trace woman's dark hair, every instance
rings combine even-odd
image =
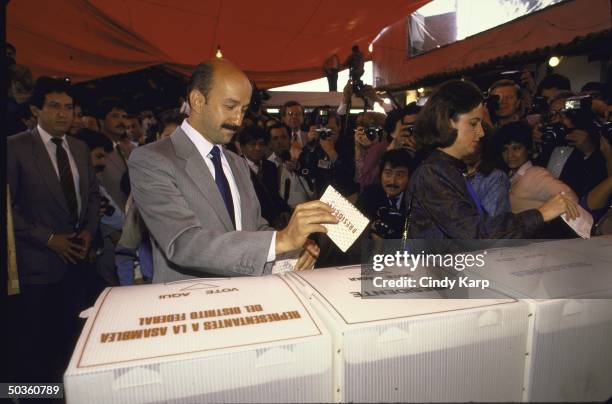
[[[419,145],[426,148],[446,147],[450,146],[455,142],[457,135],[457,130],[452,128],[450,124],[451,119],[456,121],[459,115],[465,113],[469,112],[482,103],[483,99],[482,93],[478,87],[472,82],[459,80],[452,80],[444,83],[433,93],[421,110],[416,120],[414,136]]]
[[[524,145],[530,153],[532,149],[532,138],[531,136],[532,130],[528,123],[521,121],[517,121],[501,126],[497,131],[496,138],[498,139],[499,151],[499,155],[503,151],[503,147],[512,143],[518,143]]]

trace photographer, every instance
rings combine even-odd
[[[374,238],[378,237],[386,239],[401,239],[410,203],[406,191],[411,173],[413,169],[413,161],[409,153],[402,149],[386,151],[382,156],[380,162],[380,182],[365,188],[359,196],[356,204],[359,210],[363,212],[373,222],[370,227],[370,233]]]
[[[333,185],[341,193],[346,196],[355,192],[355,186],[353,180],[353,165],[350,153],[343,149],[337,147],[338,140],[340,135],[340,124],[338,116],[328,108],[316,108],[313,112],[314,119],[307,135],[307,141],[299,157],[298,169],[301,175],[305,177],[310,185],[315,191],[316,196],[320,197],[328,185]]]
[[[553,99],[551,106],[551,113],[550,124],[542,127],[542,144],[544,149],[554,147],[546,164],[548,170],[557,178],[571,187],[580,199],[606,177],[606,171],[605,160],[598,146],[600,134],[599,124],[592,110],[592,102],[591,97],[566,97],[561,108],[559,98]]]
[[[361,82],[361,77],[364,73],[364,69],[365,59],[363,55],[359,49],[358,45],[354,45],[350,54],[342,66],[342,68],[349,68],[350,72],[350,79],[353,83],[357,83]]]
[[[273,163],[277,166],[280,180],[279,189],[279,193],[284,202],[289,205],[292,209],[299,204],[311,200],[314,196],[314,188],[311,189],[306,179],[300,175],[297,169],[298,163],[298,157],[294,158],[291,154],[290,150],[291,146],[287,127],[277,122],[268,128],[268,132],[270,140],[268,149],[272,152],[267,160]]]
[[[355,180],[359,185],[361,190],[370,185],[375,181],[378,176],[378,166],[380,158],[387,148],[388,144],[383,138],[383,132],[382,127],[384,124],[385,118],[384,114],[373,112],[363,112],[358,115],[356,119],[355,140]]]
[[[522,115],[522,91],[520,86],[512,80],[506,79],[495,81],[488,90],[489,97],[487,100],[487,105],[491,119],[493,124],[498,127],[508,123],[518,121]]]
[[[417,116],[421,108],[413,102],[400,109],[394,109],[387,114],[384,125],[384,129],[388,136],[388,144],[387,151],[398,149],[402,149],[407,150],[411,157],[414,157],[417,151],[417,145],[414,139],[413,134],[414,127]]]

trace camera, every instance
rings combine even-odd
[[[600,132],[601,136],[605,138],[608,142],[608,143],[612,145],[612,122],[605,122],[607,123],[601,125],[600,128]]]
[[[548,145],[553,144],[556,146],[563,146],[567,145],[566,138],[568,131],[564,124],[558,123],[554,124],[550,124],[544,125],[541,129],[542,136],[540,141],[544,144]]]
[[[377,220],[374,221],[372,225],[373,233],[385,239],[401,239],[404,222],[404,215],[392,207],[382,206],[377,210]]]
[[[494,94],[490,94],[485,97],[484,103],[489,112],[492,117],[495,116],[495,112],[499,109],[501,101],[501,97],[498,95]]]
[[[549,108],[548,103],[546,97],[540,96],[535,96],[533,99],[532,103],[528,111],[528,115],[535,114],[544,115],[548,112]]]
[[[315,117],[315,124],[317,127],[316,131],[320,139],[324,140],[329,138],[332,134],[332,130],[326,127],[329,121],[329,110],[326,108],[322,108],[318,110],[318,111]]]
[[[380,127],[368,127],[363,129],[366,136],[370,141],[374,141],[376,139],[380,139],[383,132],[383,129]]]
[[[364,85],[363,81],[360,79],[353,81],[352,86],[352,91],[358,96],[362,96]]]

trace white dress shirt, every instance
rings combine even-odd
[[[70,148],[65,135],[62,135],[62,145],[67,154],[75,188],[76,198],[77,199],[78,215],[80,217],[82,205],[79,182],[80,178],[79,172],[75,161],[71,153]],[[56,145],[52,140],[54,137],[43,129],[39,124],[37,127],[41,139],[47,151],[58,178],[61,182],[58,166],[56,153],[57,149]]]
[[[202,157],[212,176],[215,177],[215,171],[212,159],[211,151],[215,145],[210,142],[188,123],[186,119],[181,123],[181,128],[192,142]],[[220,150],[222,168],[229,184],[233,202],[235,218],[236,230],[241,231],[242,229],[240,201],[240,194],[234,177],[228,162],[224,154],[225,151],[223,145],[217,145]],[[276,231],[273,235],[267,258],[267,263],[276,260],[275,249]]]

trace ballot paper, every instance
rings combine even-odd
[[[349,248],[361,234],[370,221],[345,198],[331,186],[328,186],[320,200],[330,206],[334,215],[338,218],[339,222],[336,224],[324,224],[328,231],[327,236],[345,253]]]
[[[564,221],[568,224],[577,235],[584,239],[589,239],[591,231],[593,224],[593,219],[590,213],[588,212],[579,205],[577,206],[580,216],[573,220],[568,220],[566,213],[561,216]]]

